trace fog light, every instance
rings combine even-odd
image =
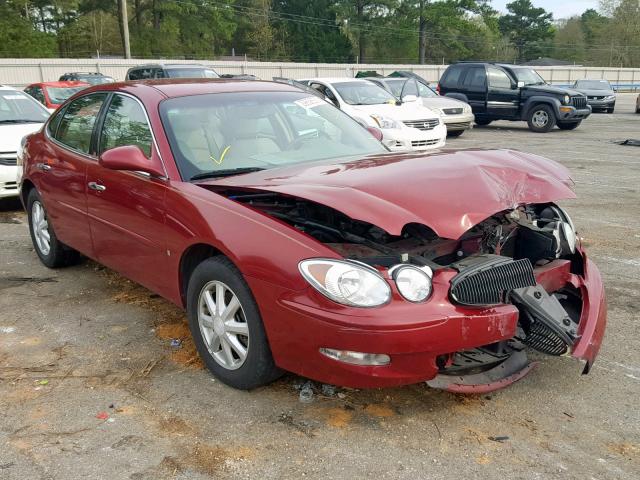
[[[350,364],[368,366],[375,366],[388,365],[390,362],[390,357],[385,354],[375,354],[325,348],[320,348],[320,353],[328,357],[338,361]]]
[[[560,112],[566,113],[570,113],[572,111],[572,107],[568,106],[562,106],[559,108]]]

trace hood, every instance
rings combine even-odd
[[[536,92],[550,93],[552,94],[561,95],[580,96],[584,94],[576,90],[556,86],[548,85],[532,85],[521,88],[524,90]]]
[[[423,106],[418,102],[409,102],[399,105],[391,104],[369,105],[354,105],[350,106],[350,110],[363,114],[367,116],[374,114],[388,117],[400,121],[428,119],[435,118],[439,118],[438,114]]]
[[[37,131],[42,127],[43,123],[25,123],[23,124],[0,124],[0,152],[17,152],[23,137]]]
[[[603,97],[616,95],[614,94],[616,93],[612,90],[584,89],[579,89],[575,91],[577,91],[585,95],[590,96],[603,96]]]
[[[468,106],[468,104],[462,101],[447,97],[423,97],[421,99],[424,106],[428,108],[463,108]]]
[[[244,188],[281,193],[309,200],[335,209],[354,219],[371,223],[394,235],[400,235],[404,226],[409,223],[421,223],[427,225],[441,237],[457,239],[467,230],[495,213],[526,203],[543,203],[576,197],[570,187],[573,183],[567,169],[559,164],[536,155],[507,150],[472,150],[444,151],[427,155],[390,154],[368,157],[343,163],[305,163],[236,176],[199,182],[200,186]]]

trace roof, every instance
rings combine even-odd
[[[17,89],[9,86],[8,85],[4,85],[0,84],[0,90],[4,90],[17,91]]]
[[[93,86],[86,91],[116,90],[136,94],[141,88],[157,90],[167,98],[216,93],[224,93],[272,91],[281,91],[302,92],[299,88],[284,83],[255,80],[217,79],[161,79],[118,82]]]
[[[568,61],[556,59],[548,57],[543,57],[523,63],[522,65],[529,66],[557,66],[574,65],[574,63]]]
[[[166,68],[168,67],[173,68],[213,68],[206,65],[195,63],[191,64],[171,63],[149,63],[147,64],[141,64],[130,68],[130,69],[145,68],[157,67]]]
[[[105,76],[107,76],[102,73],[98,72],[67,72],[63,75],[78,75]]]
[[[41,82],[33,83],[27,87],[36,86],[50,87],[59,88],[64,88],[80,86],[89,86],[90,84],[86,82],[76,81],[51,81],[47,82]]]
[[[307,78],[300,81],[319,81],[327,83],[333,83],[354,82],[362,82],[367,80],[364,78],[337,77],[317,77],[315,78]]]

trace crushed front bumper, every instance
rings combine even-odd
[[[301,291],[291,291],[254,278],[246,278],[260,307],[267,335],[276,364],[281,368],[322,382],[358,388],[388,387],[436,379],[441,371],[438,358],[456,352],[511,339],[515,336],[519,314],[518,309],[509,303],[487,308],[466,307],[453,304],[449,298],[450,281],[458,272],[444,268],[434,274],[432,298],[422,304],[412,304],[401,299],[395,290],[391,302],[383,307],[366,309],[337,306],[311,288]],[[581,291],[583,306],[578,329],[579,339],[572,348],[571,355],[586,362],[585,373],[589,370],[600,348],[606,323],[606,308],[603,285],[596,266],[584,257],[584,275],[573,275],[569,261],[559,260],[535,271],[536,279],[548,292],[556,291],[568,284]],[[327,357],[320,352],[320,348],[327,348],[388,355],[392,362],[383,366],[363,366],[344,363]],[[515,371],[508,370],[507,378],[497,376],[483,391],[501,388],[523,377],[532,367],[528,363]],[[455,387],[455,382],[446,389],[464,391],[470,388]]]

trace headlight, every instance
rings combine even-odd
[[[387,303],[391,297],[390,286],[374,268],[348,261],[325,259],[310,259],[299,262],[299,269],[304,278],[321,293],[336,302],[346,305],[360,307],[375,307]]]
[[[616,96],[614,95],[609,95],[611,96],[607,96],[606,99],[608,100],[612,100],[616,98]]]
[[[472,111],[472,109],[470,105],[465,105],[463,108],[463,112],[466,113],[471,113]]]
[[[432,271],[427,267],[420,268],[412,265],[399,265],[394,267],[390,270],[390,274],[395,281],[400,294],[407,300],[413,302],[420,302],[424,301],[430,296],[432,289]]]
[[[570,217],[565,210],[557,206],[552,206],[551,209],[555,212],[556,217],[560,219],[559,232],[559,247],[564,251],[568,250],[573,254],[575,251],[578,240],[577,239],[577,233],[574,225]]]
[[[371,117],[377,124],[379,128],[386,129],[388,129],[397,128],[397,124],[393,119],[379,115],[375,114],[374,113]]]
[[[566,106],[567,105],[570,103],[571,99],[569,95],[565,95],[563,98],[563,102]]]

